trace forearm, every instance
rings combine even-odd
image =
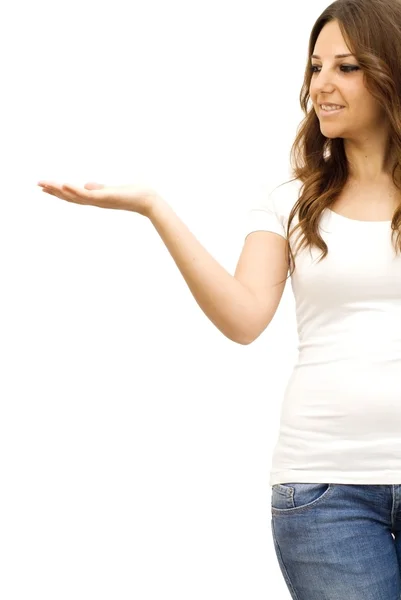
[[[246,344],[250,342],[257,320],[256,316],[257,304],[256,300],[252,293],[218,263],[200,243],[167,203],[159,197],[153,202],[148,216],[164,243],[186,282],[194,298],[204,313],[217,328],[229,339],[240,344]]]

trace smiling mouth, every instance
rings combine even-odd
[[[322,116],[334,115],[340,113],[346,107],[342,107],[337,109],[326,110],[319,106],[319,111]]]

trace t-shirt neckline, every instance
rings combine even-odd
[[[344,219],[347,221],[356,223],[371,224],[387,224],[387,225],[392,222],[392,220],[372,221],[364,220],[352,219],[336,212],[329,208],[328,209],[328,210],[331,214],[335,216],[335,218]]]

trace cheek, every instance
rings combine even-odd
[[[352,101],[352,105],[354,109],[356,117],[362,118],[375,119],[380,119],[384,116],[384,111],[376,101],[376,100],[371,97],[367,98],[366,95],[363,97],[357,97]]]

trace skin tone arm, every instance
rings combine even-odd
[[[252,292],[219,264],[200,243],[164,199],[149,187],[136,185],[110,186],[94,183],[86,183],[84,188],[47,181],[41,181],[37,184],[47,193],[64,200],[78,204],[91,205],[98,207],[136,212],[148,218],[156,229],[185,280],[195,300],[209,320],[230,340],[243,345],[249,344],[254,337],[253,332],[257,329],[260,318],[257,299]]]

